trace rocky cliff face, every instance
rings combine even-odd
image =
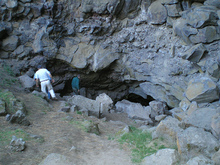
[[[220,74],[219,66],[220,46],[220,0],[197,0],[191,1],[181,0],[87,0],[3,0],[0,3],[0,39],[0,60],[10,65],[18,76],[25,74],[32,77],[38,64],[44,64],[55,78],[55,91],[60,92],[70,89],[70,82],[74,74],[81,73],[81,86],[85,88],[85,95],[91,98],[102,92],[106,92],[113,100],[119,100],[131,94],[145,98],[149,97],[166,103],[171,107],[176,107],[186,96],[189,101],[210,102],[218,99],[218,90]]]

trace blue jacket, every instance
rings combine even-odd
[[[78,90],[79,90],[79,78],[78,77],[74,77],[72,80],[72,83],[71,83],[73,90],[74,88]]]

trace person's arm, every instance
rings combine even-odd
[[[35,79],[36,83],[36,87],[39,87],[39,79],[37,78]]]
[[[79,79],[78,77],[76,85],[79,93]]]
[[[52,83],[54,83],[54,80],[51,74],[49,74],[49,75],[51,79]]]

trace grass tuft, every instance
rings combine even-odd
[[[122,136],[118,138],[119,143],[122,144],[127,144],[131,150],[132,152],[132,162],[135,163],[140,163],[145,157],[155,153],[160,149],[169,148],[169,146],[166,146],[166,144],[163,140],[162,138],[158,139],[152,140],[152,136],[151,133],[144,131],[141,130],[134,127],[130,127],[131,132],[123,134]]]

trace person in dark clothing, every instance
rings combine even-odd
[[[80,75],[78,75],[72,79],[72,83],[71,83],[73,91],[73,95],[79,95],[80,94],[79,85],[80,79]]]

